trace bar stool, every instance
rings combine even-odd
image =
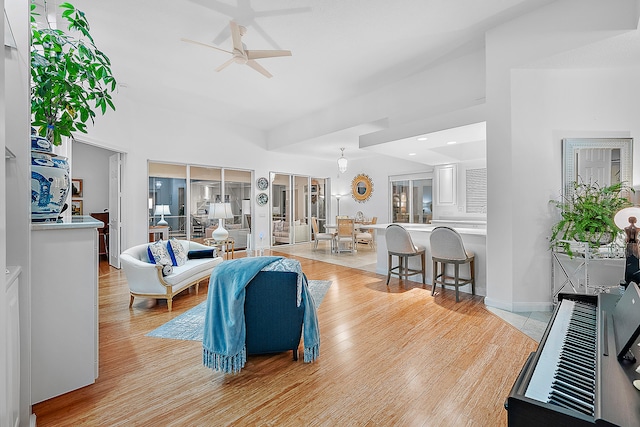
[[[439,283],[444,290],[444,286],[454,286],[456,293],[456,302],[459,302],[459,287],[464,285],[471,284],[472,294],[475,295],[475,287],[474,256],[473,252],[465,250],[462,239],[458,232],[448,227],[441,226],[433,229],[430,239],[430,242],[433,265],[432,295],[434,295],[436,287]],[[470,267],[470,278],[464,279],[460,278],[459,271],[459,266],[469,263]],[[454,268],[454,275],[449,277],[446,273],[447,264],[453,264]]]
[[[386,285],[388,286],[391,275],[396,275],[401,279],[403,276],[406,281],[409,275],[422,274],[422,283],[426,285],[425,270],[425,255],[426,247],[419,245],[414,245],[410,236],[406,229],[399,225],[395,224],[390,224],[386,229],[385,237],[388,254],[388,272]],[[415,256],[420,256],[421,260],[421,270],[409,268],[409,258]],[[398,256],[398,266],[392,267],[392,256]]]

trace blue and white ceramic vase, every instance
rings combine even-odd
[[[70,187],[69,166],[66,158],[52,153],[52,145],[50,141],[35,134],[35,130],[32,129],[31,138],[31,216],[32,222],[57,221],[66,199]]]

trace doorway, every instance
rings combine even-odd
[[[80,215],[93,216],[104,222],[105,227],[100,234],[101,240],[99,245],[101,256],[105,256],[113,267],[120,268],[119,261],[119,256],[123,238],[122,234],[121,213],[123,209],[121,199],[121,195],[124,153],[118,152],[79,140],[74,140],[72,144],[71,166],[72,180],[82,180],[82,198],[73,197],[81,202],[82,209],[75,212]]]

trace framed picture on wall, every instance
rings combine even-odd
[[[71,180],[71,184],[72,198],[82,198],[83,196],[83,180],[81,179],[75,179],[75,178]]]
[[[72,216],[79,215],[83,215],[83,201],[81,200],[72,200],[71,202]]]

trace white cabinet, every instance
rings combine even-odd
[[[435,193],[436,201],[436,205],[441,206],[453,206],[457,204],[457,164],[451,164],[449,165],[436,166],[435,171],[435,181],[436,189]]]
[[[93,383],[98,375],[98,228],[104,226],[101,222],[86,216],[73,218],[72,223],[32,224],[32,256],[31,299],[32,324],[31,393],[33,404]]]
[[[7,340],[6,351],[6,357],[7,365],[6,376],[7,380],[6,385],[6,413],[0,421],[0,425],[5,425],[13,427],[18,427],[20,423],[20,337],[19,310],[19,281],[20,267],[8,267],[6,295],[6,316],[7,314],[6,333]]]

